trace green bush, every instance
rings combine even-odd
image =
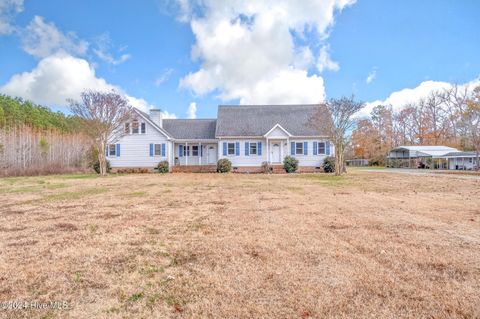
[[[222,173],[226,173],[231,171],[232,165],[231,161],[227,159],[219,159],[217,163],[217,172]]]
[[[335,171],[335,158],[333,157],[327,157],[324,159],[323,168],[324,172],[329,173],[331,173]]]
[[[160,162],[159,163],[157,166],[158,172],[161,173],[168,173],[169,171],[169,165],[168,161],[165,160]]]
[[[93,168],[97,174],[100,174],[100,164],[98,160],[98,158],[93,164]],[[111,169],[110,163],[107,159],[106,163],[106,167],[107,173],[110,173]]]
[[[298,163],[299,163],[297,159],[291,156],[286,156],[284,159],[283,164],[284,168],[287,173],[291,173],[295,172],[298,168]]]

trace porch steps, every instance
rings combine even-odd
[[[285,174],[286,172],[283,166],[284,165],[271,165],[272,169],[272,173],[277,174]]]

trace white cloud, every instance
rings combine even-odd
[[[313,63],[315,58],[311,50],[308,46],[302,46],[296,50],[293,64],[294,68],[299,69],[306,70],[310,68],[310,67]]]
[[[67,104],[67,99],[72,99],[79,100],[81,92],[88,89],[103,91],[115,90],[124,95],[129,100],[130,104],[144,111],[155,107],[144,100],[128,95],[120,88],[107,82],[105,79],[97,77],[94,69],[86,60],[63,53],[59,53],[40,60],[37,66],[29,72],[25,72],[12,76],[8,82],[0,88],[0,92],[8,95],[21,97],[32,101],[39,104],[59,106],[64,108]],[[164,116],[167,118],[175,117],[175,115],[164,111]]]
[[[377,71],[375,67],[368,75],[366,79],[366,83],[369,84],[375,80]]]
[[[195,94],[202,95],[216,91],[222,100],[230,100],[239,99],[241,103],[315,103],[325,98],[323,79],[317,75],[309,75],[307,71],[314,59],[311,48],[307,46],[299,47],[295,44],[294,34],[301,37],[305,31],[316,34],[322,41],[328,34],[328,29],[334,22],[334,13],[355,2],[346,0],[322,0],[308,1],[280,0],[252,1],[228,1],[206,0],[201,3],[201,15],[196,18],[194,9],[196,2],[181,1],[182,19],[189,19],[196,42],[192,49],[192,57],[201,61],[201,69],[185,76],[180,82],[180,87],[191,89]],[[329,58],[329,68],[339,68]]]
[[[33,70],[29,72],[25,72],[12,76],[8,82],[0,88],[0,92],[13,96],[18,96],[42,104],[61,106],[66,104],[67,98],[79,99],[81,92],[86,89],[110,90],[117,88],[107,83],[104,79],[96,77],[95,71],[86,60],[78,58],[65,54],[58,54],[47,57],[41,60]]]
[[[44,21],[43,17],[35,16],[23,32],[21,37],[23,49],[28,53],[38,58],[44,58],[59,52],[65,52],[74,55],[83,55],[86,53],[89,44],[84,40],[79,39],[74,32],[69,32],[65,34],[58,29],[53,23],[49,23]]]
[[[332,60],[331,60],[329,52],[329,46],[325,44],[320,50],[319,56],[317,62],[317,68],[320,73],[326,70],[334,71],[335,72],[339,70],[340,68],[338,63]]]
[[[394,110],[399,110],[408,105],[409,104],[415,103],[429,96],[433,92],[451,88],[453,84],[448,82],[438,81],[424,81],[414,88],[406,88],[392,93],[384,100],[378,100],[367,103],[364,109],[358,113],[359,116],[368,116],[375,106],[382,105],[391,105]],[[459,85],[463,88],[468,87],[466,88],[472,89],[480,84],[480,77],[469,82]]]
[[[117,65],[122,63],[128,60],[132,56],[129,54],[121,54],[118,58],[114,58],[109,52],[112,46],[112,42],[108,33],[105,33],[99,36],[98,36],[95,42],[97,47],[93,49],[93,52],[102,60],[108,63],[113,65]],[[120,51],[124,49],[123,47]]]
[[[155,79],[155,86],[159,86],[167,81],[173,73],[174,70],[171,68],[166,68],[168,69],[164,69],[162,73]]]
[[[191,102],[189,105],[187,112],[187,118],[190,119],[196,119],[197,117],[196,112],[197,110],[197,106],[195,102]]]
[[[12,21],[15,15],[23,11],[23,0],[0,0],[0,35],[6,35],[10,34],[17,29],[12,25]]]

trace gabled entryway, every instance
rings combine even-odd
[[[264,136],[267,143],[267,161],[271,164],[281,164],[283,159],[287,153],[286,151],[287,149],[288,141],[291,136],[291,134],[284,128],[279,124],[275,124]]]

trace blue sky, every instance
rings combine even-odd
[[[323,99],[353,94],[362,101],[376,103],[390,103],[396,106],[453,83],[477,83],[480,72],[480,18],[480,2],[472,0],[454,1],[390,1],[316,0],[304,2],[286,0],[253,2],[208,0],[124,1],[58,1],[0,0],[0,92],[20,96],[67,112],[65,98],[76,98],[84,88],[117,89],[132,99],[132,105],[146,109],[155,106],[163,109],[167,116],[186,117],[215,117],[217,104],[316,103]]]

